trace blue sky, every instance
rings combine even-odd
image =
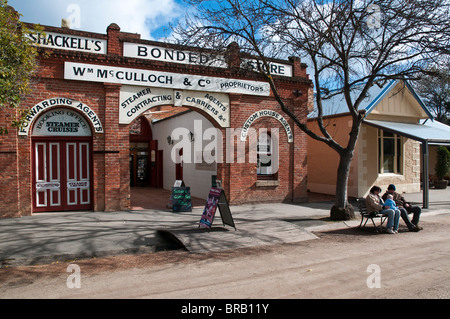
[[[105,34],[108,26],[113,22],[119,25],[122,31],[126,32],[139,33],[143,39],[159,40],[163,41],[165,37],[169,37],[171,32],[167,24],[176,22],[179,18],[183,17],[187,9],[184,5],[181,0],[8,0],[8,4],[14,8],[23,15],[22,22],[38,23],[42,25],[61,26],[61,19],[67,19],[72,21],[72,28],[87,31],[101,33]]]

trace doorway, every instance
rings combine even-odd
[[[129,156],[130,166],[130,187],[148,187],[161,188],[163,187],[162,156],[162,151],[158,151],[158,141],[153,140],[152,131],[148,121],[144,116],[139,118],[131,124],[129,132],[130,148]]]
[[[72,110],[57,108],[47,112],[37,119],[33,128],[32,143],[32,176],[33,212],[71,211],[78,210],[89,210],[93,208],[91,179],[92,175],[92,138],[91,129],[83,117]]]

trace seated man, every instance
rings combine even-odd
[[[403,196],[395,192],[396,188],[394,184],[389,185],[386,193],[382,196],[383,200],[386,200],[388,195],[392,195],[395,202],[400,211],[402,218],[410,231],[415,231],[415,232],[419,231],[423,229],[422,227],[418,226],[419,221],[421,212],[421,208],[417,206],[412,206],[405,200]],[[409,213],[413,213],[413,218],[410,222],[408,215]]]

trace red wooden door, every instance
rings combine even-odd
[[[80,210],[88,210],[92,209],[91,160],[91,142],[88,140],[69,140],[65,141],[57,140],[40,140],[38,139],[33,141],[33,165],[34,169],[33,178],[33,211],[38,212]]]

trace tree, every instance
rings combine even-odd
[[[337,219],[348,219],[354,217],[353,208],[348,204],[347,187],[350,167],[364,114],[358,111],[359,104],[367,97],[368,90],[377,82],[398,79],[415,79],[440,54],[449,54],[449,0],[421,0],[415,1],[381,0],[335,1],[325,0],[229,0],[217,2],[198,0],[189,0],[198,10],[189,15],[184,25],[175,29],[182,43],[209,46],[216,48],[224,47],[233,41],[238,43],[242,51],[256,56],[266,67],[259,70],[271,86],[272,91],[284,112],[293,119],[296,125],[311,137],[325,143],[339,154],[340,160],[338,168],[335,203],[331,210],[331,217]],[[305,58],[312,68],[319,128],[321,133],[315,135],[290,109],[279,96],[275,79],[267,71],[267,57],[285,58],[289,55]],[[323,121],[323,101],[332,95],[343,94],[352,122],[348,140],[343,144],[338,143],[328,131]]]
[[[8,5],[6,0],[0,0],[0,108],[6,108],[15,109],[20,103],[21,97],[29,92],[29,83],[34,71],[37,69],[37,60],[36,62],[37,50],[27,36],[30,32],[23,23],[19,21],[20,16],[13,8]],[[0,127],[0,136],[8,133],[7,127]],[[13,120],[13,126],[18,126],[21,119]]]
[[[446,125],[450,119],[450,59],[448,61],[432,66],[424,76],[416,82],[417,91],[427,106],[431,109],[434,114],[436,119]]]

